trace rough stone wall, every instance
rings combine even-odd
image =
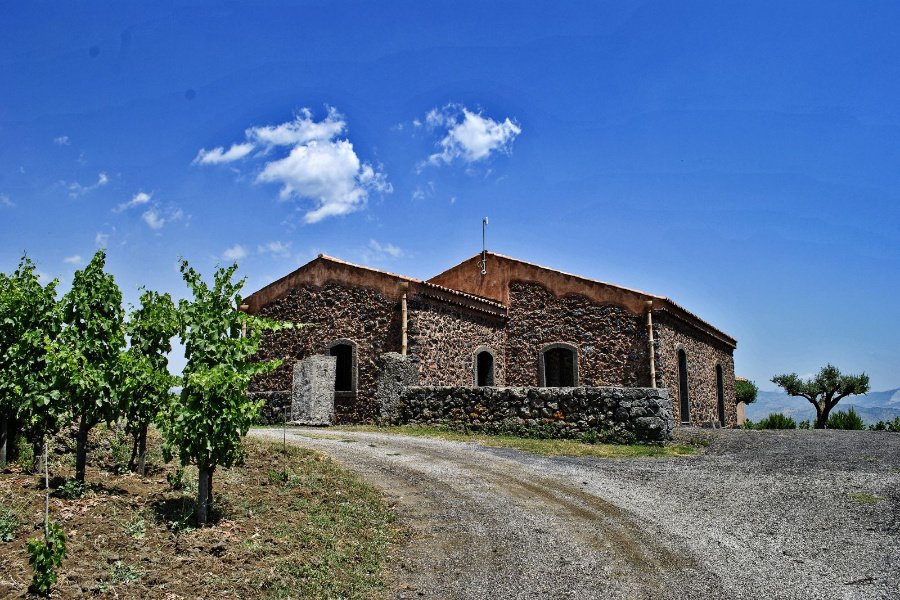
[[[431,301],[426,298],[411,298],[409,302],[408,334],[410,355],[417,365],[421,385],[446,385],[469,386],[475,385],[475,354],[477,349],[487,347],[494,353],[494,385],[503,385],[505,381],[505,337],[504,324],[501,318]]]
[[[663,442],[671,439],[673,423],[671,403],[666,389],[601,387],[557,388],[409,387],[403,392],[401,418],[403,422],[439,425],[464,425],[472,429],[490,431],[540,430],[556,437],[573,438],[590,431],[603,432],[630,432],[637,440],[649,442]]]
[[[253,392],[247,393],[251,400],[263,401],[257,423],[263,425],[280,425],[286,421],[290,421],[290,411],[292,398],[290,389],[281,391],[261,392]]]
[[[255,380],[251,385],[251,392],[291,390],[294,361],[318,354],[328,354],[328,344],[337,339],[349,339],[357,344],[357,361],[358,369],[357,392],[342,392],[335,395],[335,422],[342,423],[373,421],[378,415],[378,404],[374,394],[378,370],[377,362],[382,353],[400,349],[400,311],[398,302],[368,288],[342,286],[335,283],[329,283],[321,287],[300,286],[259,310],[260,315],[284,321],[304,324],[303,328],[266,332],[257,357],[262,360],[279,358],[285,361],[280,368]]]
[[[720,364],[723,372],[726,426],[736,426],[737,420],[733,350],[724,344],[706,336],[696,333],[676,320],[654,313],[654,333],[657,345],[657,386],[669,388],[672,401],[672,409],[676,423],[681,423],[677,351],[683,348],[686,354],[690,413],[690,424],[697,426],[711,425],[719,422],[716,382],[716,364]]]
[[[633,387],[649,385],[649,346],[644,318],[616,305],[600,305],[580,295],[556,296],[543,286],[535,283],[513,282],[510,286],[510,303],[508,317],[506,363],[506,384],[518,386],[539,386],[539,355],[545,345],[557,342],[570,343],[578,348],[579,386],[618,386]]]

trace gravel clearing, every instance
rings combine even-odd
[[[539,457],[522,452],[463,443],[388,434],[317,429],[289,429],[288,440],[327,453],[385,491],[412,532],[410,541],[397,551],[391,577],[395,598],[617,598],[678,599],[682,598],[875,599],[900,597],[900,435],[880,432],[807,431],[679,430],[678,436],[710,443],[703,454],[695,457],[613,460]],[[281,429],[257,429],[252,435],[281,438]]]

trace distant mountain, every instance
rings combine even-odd
[[[881,420],[892,420],[900,415],[900,388],[878,392],[870,392],[866,395],[850,396],[842,400],[833,411],[846,410],[851,406],[862,418],[866,424],[871,424]],[[804,398],[790,396],[780,391],[764,391],[760,390],[756,401],[746,407],[746,418],[757,421],[774,412],[778,412],[794,418],[798,422],[804,420],[813,420],[815,416],[815,408]]]

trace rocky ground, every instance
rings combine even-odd
[[[509,449],[489,448],[473,444],[384,434],[322,430],[288,430],[289,441],[322,450],[381,488],[392,498],[413,535],[396,553],[392,576],[396,598],[816,598],[898,598],[900,586],[900,435],[880,432],[809,431],[679,431],[679,435],[708,445],[703,453],[693,457],[611,460],[536,456]],[[281,437],[281,430],[256,430],[253,435]]]

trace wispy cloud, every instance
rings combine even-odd
[[[84,195],[109,183],[109,178],[105,172],[100,172],[96,183],[89,185],[83,185],[77,182],[68,183],[62,182],[66,186],[69,191],[69,196],[72,198],[76,198]]]
[[[413,122],[418,127],[425,127],[429,130],[439,132],[442,136],[436,143],[439,149],[419,165],[420,169],[428,165],[444,165],[459,161],[467,164],[485,160],[497,153],[510,153],[512,143],[523,130],[516,122],[508,117],[502,121],[498,121],[458,104],[449,104],[441,108],[432,109],[425,117],[424,124],[420,121]]]
[[[225,260],[236,261],[245,258],[247,254],[246,250],[241,244],[237,244],[225,250],[222,255]]]
[[[199,151],[193,162],[195,164],[205,164],[209,165],[227,163],[242,159],[255,149],[253,143],[242,143],[240,144],[233,144],[227,151],[222,147],[217,147],[210,150],[202,149]]]
[[[209,151],[201,150],[194,162],[201,164],[217,164],[243,158],[256,149],[265,162],[255,181],[261,183],[274,183],[281,186],[279,197],[283,200],[298,198],[312,201],[313,207],[304,214],[305,223],[315,223],[329,217],[343,215],[360,210],[365,206],[371,192],[387,194],[393,190],[384,173],[369,163],[361,161],[352,144],[345,136],[347,127],[345,118],[336,109],[328,107],[327,115],[317,122],[308,108],[301,109],[293,120],[281,124],[250,127],[243,132],[247,141],[233,145],[226,153],[222,147]]]
[[[76,254],[71,256],[65,257],[63,260],[64,263],[74,265],[79,265],[83,263],[83,260],[81,256]]]
[[[12,208],[17,205],[13,202],[12,202],[8,195],[4,194],[0,194],[0,206],[8,208]]]
[[[70,146],[70,140],[68,136],[65,135],[54,138],[53,143],[60,146]]]
[[[120,212],[138,206],[146,204],[152,199],[152,193],[146,193],[141,191],[133,195],[132,199],[126,202],[120,204],[112,210],[115,212]]]
[[[171,207],[165,210],[155,206],[144,212],[141,216],[144,221],[152,230],[159,231],[167,224],[181,220],[184,216],[183,210],[177,208]]]
[[[262,255],[267,254],[278,257],[285,258],[290,255],[291,246],[291,242],[284,243],[280,241],[272,241],[257,246],[257,253]]]
[[[384,257],[399,258],[405,255],[403,250],[397,246],[390,243],[383,244],[371,238],[368,245],[368,250],[376,257]]]
[[[106,247],[108,243],[110,237],[110,233],[97,232],[95,236],[95,244],[100,247]]]

